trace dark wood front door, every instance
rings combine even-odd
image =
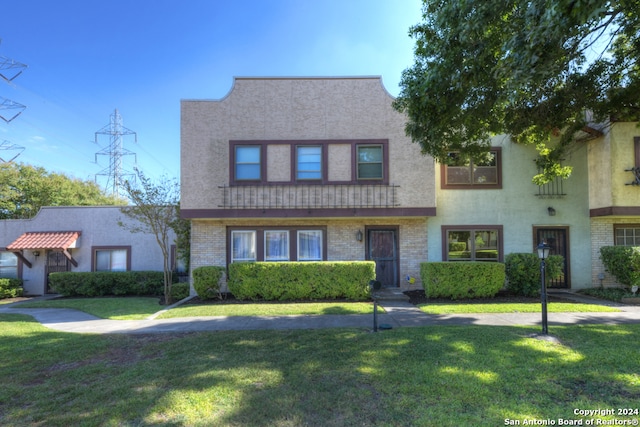
[[[63,272],[70,271],[70,263],[67,257],[61,252],[50,251],[47,253],[46,272],[46,293],[51,293],[52,291],[49,281],[49,274],[57,272]]]
[[[536,247],[540,243],[546,243],[550,248],[550,255],[561,255],[564,259],[563,272],[561,276],[548,282],[548,287],[553,288],[570,288],[569,261],[569,247],[568,243],[569,233],[568,227],[534,227],[535,243]]]
[[[367,229],[367,259],[372,260],[376,262],[376,279],[381,283],[383,287],[399,287],[398,270],[398,252],[397,229],[386,229]]]

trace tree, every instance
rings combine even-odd
[[[174,229],[178,235],[178,227],[183,225],[179,215],[179,199],[180,191],[178,181],[163,176],[157,183],[152,182],[141,170],[136,169],[137,180],[134,182],[127,180],[123,182],[123,188],[133,205],[121,208],[124,215],[136,221],[127,223],[120,221],[119,225],[133,233],[148,233],[154,235],[163,255],[164,287],[164,296],[166,305],[171,303],[172,272],[170,260],[172,242],[169,237],[170,230]]]
[[[537,162],[542,172],[534,177],[534,183],[542,184],[558,176],[569,177],[571,167],[559,163],[578,141],[577,137],[590,122],[611,123],[617,120],[640,121],[640,0],[496,0],[489,2],[469,0],[423,0],[423,22],[412,27],[409,32],[416,41],[414,64],[403,72],[400,95],[394,102],[395,109],[408,115],[405,131],[422,151],[447,165],[450,152],[459,152],[461,156],[474,159],[489,150],[491,136],[508,133],[516,143],[534,144],[538,150]]]
[[[109,205],[121,205],[127,202],[105,194],[98,185],[91,181],[84,181],[61,174],[49,172],[43,168],[19,163],[0,163],[0,219],[22,219],[31,218],[37,214],[41,207],[48,206],[86,206]]]

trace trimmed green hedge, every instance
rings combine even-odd
[[[197,294],[200,299],[209,299],[220,298],[220,281],[226,271],[226,267],[212,266],[202,266],[193,270],[193,285]]]
[[[164,295],[164,277],[162,271],[129,271],[127,272],[66,272],[52,273],[49,277],[51,288],[57,293],[67,296],[82,296],[91,297],[111,295],[123,296],[130,295],[150,295],[159,296]]]
[[[455,262],[425,262],[420,264],[420,273],[425,293],[428,298],[448,298],[452,299],[494,297],[504,285],[505,279],[505,273],[504,264],[491,262],[467,262],[463,261]]]
[[[505,270],[507,281],[507,289],[511,292],[517,295],[530,296],[535,296],[540,295],[541,288],[540,263],[537,253],[512,253],[505,256]],[[560,277],[563,269],[564,258],[559,255],[551,255],[545,262],[545,279],[548,281]]]
[[[234,263],[229,265],[229,275],[228,286],[230,291],[236,298],[246,300],[303,300],[344,298],[354,300],[361,300],[370,298],[369,282],[375,279],[375,261],[327,261],[325,262],[268,262]]]
[[[619,283],[630,287],[634,285],[640,285],[640,247],[620,246],[608,246],[600,248],[600,257],[607,272],[614,276]]]
[[[21,279],[9,278],[0,278],[0,299],[7,298],[11,298],[18,297],[23,295],[23,282]]]

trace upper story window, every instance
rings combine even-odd
[[[615,226],[614,231],[614,241],[615,245],[626,246],[640,246],[640,225],[626,225],[622,226]]]
[[[322,146],[296,146],[296,180],[318,180],[322,179]]]
[[[493,148],[481,158],[474,161],[474,160],[464,158],[455,152],[449,153],[450,165],[441,165],[441,186],[445,189],[497,189],[502,188],[501,175],[501,148]]]
[[[356,150],[357,152],[357,180],[379,180],[383,179],[383,149],[382,145],[358,145]]]
[[[256,181],[261,179],[261,146],[249,146],[239,145],[235,147],[235,179],[239,181],[244,181],[251,180]]]
[[[6,251],[0,251],[0,278],[18,278],[18,258],[14,253]]]

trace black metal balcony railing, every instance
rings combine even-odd
[[[259,185],[225,186],[219,187],[223,194],[223,204],[218,206],[227,209],[292,209],[351,208],[387,208],[400,206],[397,200],[397,185],[348,185]]]

